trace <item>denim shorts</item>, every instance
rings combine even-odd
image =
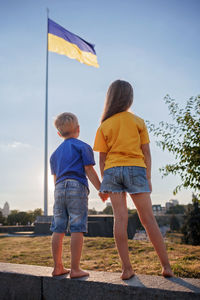
[[[103,179],[100,190],[102,192],[111,192],[113,193],[126,192],[130,194],[147,193],[151,192],[150,191],[150,190],[148,182],[146,175],[146,168],[142,167],[134,166],[122,166],[118,167],[115,167],[107,169],[104,172]]]
[[[53,218],[50,230],[57,233],[66,233],[69,225],[70,232],[87,232],[87,227],[88,205],[88,191],[87,187],[76,180],[71,179],[67,179],[55,185],[54,197],[55,199],[53,210]]]

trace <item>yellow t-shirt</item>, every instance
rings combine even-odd
[[[141,149],[141,144],[146,144],[150,142],[149,139],[148,132],[143,119],[142,119],[130,112],[125,111],[125,112],[118,113],[107,119],[101,124],[97,131],[94,144],[93,150],[95,151],[107,153],[105,165],[104,171],[105,170],[112,167],[121,166],[137,166],[146,167],[144,160],[144,156]]]

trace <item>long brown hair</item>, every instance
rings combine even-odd
[[[118,113],[128,110],[131,105],[132,105],[133,101],[133,89],[130,83],[127,82],[122,80],[115,80],[110,86],[107,92],[104,109],[101,119],[101,123],[115,114]]]

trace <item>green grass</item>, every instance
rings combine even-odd
[[[25,264],[47,266],[53,266],[53,262],[51,252],[51,236],[45,237],[0,237],[0,261],[5,262],[21,264]],[[98,238],[85,237],[81,263],[81,267],[88,270],[95,270],[113,272],[121,272],[121,266],[120,262],[113,238]],[[200,246],[195,246],[180,244],[179,245],[177,236],[170,235],[166,244],[169,257],[173,270],[176,276],[196,278],[200,278]],[[134,269],[138,274],[160,275],[161,269],[158,258],[150,242],[144,241],[133,241],[129,240],[129,249],[131,261]],[[65,237],[63,248],[63,259],[65,267],[69,267],[70,261],[70,237]]]

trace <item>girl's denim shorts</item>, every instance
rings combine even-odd
[[[55,200],[53,210],[53,218],[50,230],[57,233],[66,233],[69,225],[70,232],[87,232],[88,203],[88,191],[87,187],[76,180],[71,179],[67,179],[57,184],[56,183],[54,195]]]
[[[142,167],[134,166],[122,166],[118,167],[113,167],[105,170],[104,173],[103,180],[101,185],[100,192],[105,193],[107,192],[114,193],[126,192],[130,194],[147,193],[151,192],[150,191],[150,190],[148,182],[146,175],[146,168]]]

